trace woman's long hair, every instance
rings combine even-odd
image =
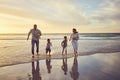
[[[78,32],[74,27],[73,29],[74,33],[78,33]]]

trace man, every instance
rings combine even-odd
[[[35,23],[33,29],[30,30],[28,34],[27,41],[29,38],[30,34],[32,34],[32,38],[31,42],[32,46],[32,56],[34,59],[34,47],[36,43],[36,51],[38,56],[39,50],[39,41],[41,34],[41,32],[38,28],[37,30],[37,25]]]

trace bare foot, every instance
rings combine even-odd
[[[32,55],[32,58],[34,58],[34,55]]]
[[[41,55],[37,53],[37,56],[39,56]]]
[[[48,55],[51,56],[51,54]]]
[[[67,55],[67,53],[64,54]]]
[[[65,54],[62,54],[62,56],[65,56]]]

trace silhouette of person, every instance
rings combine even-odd
[[[33,60],[32,65],[32,80],[42,80],[41,77],[39,70],[40,71],[39,65],[39,61],[37,59],[36,64],[37,62],[36,67],[35,69],[35,62]]]
[[[67,63],[67,57],[65,58],[63,58],[63,65],[61,67],[64,72],[64,75],[67,75],[68,68]]]
[[[70,72],[71,78],[73,78],[73,80],[77,80],[79,78],[78,65],[77,57],[74,57],[74,60],[72,68]]]
[[[51,73],[52,66],[51,63],[51,57],[47,58],[46,59],[46,64],[48,72],[49,73]]]

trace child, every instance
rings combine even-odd
[[[47,39],[46,51],[46,56],[49,51],[49,56],[51,56],[50,53],[51,53],[51,49],[52,43],[51,44],[50,39]]]
[[[63,56],[64,50],[66,55],[67,55],[67,36],[64,36],[64,40],[61,42],[62,48],[63,46],[62,54]]]

